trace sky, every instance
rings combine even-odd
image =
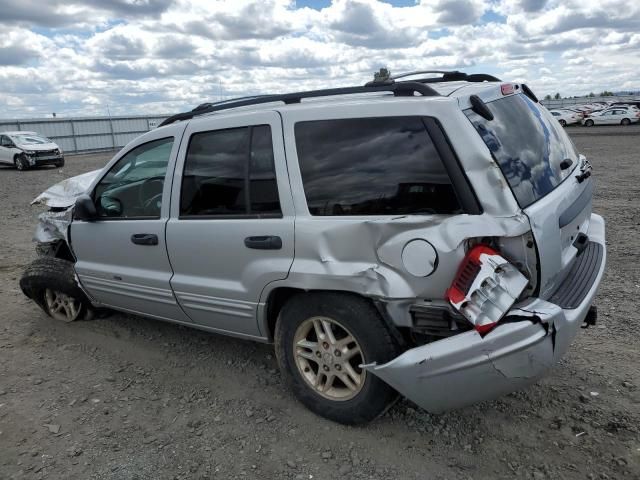
[[[190,109],[203,102],[239,96],[365,84],[381,66],[394,73],[430,69],[491,73],[506,81],[526,82],[540,98],[549,93],[570,96],[610,90],[640,89],[640,0],[230,0],[0,0],[0,118],[65,116],[173,113]]]

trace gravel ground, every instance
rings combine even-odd
[[[271,346],[241,341],[140,318],[116,314],[107,318],[64,324],[51,320],[22,295],[17,284],[23,267],[35,256],[31,239],[37,211],[28,202],[46,187],[62,179],[102,166],[111,154],[68,157],[66,168],[23,172],[0,167],[0,243],[0,478],[121,479],[261,478],[466,479],[640,479],[640,352],[638,347],[640,276],[637,251],[640,228],[640,126],[620,127],[569,128],[577,146],[591,160],[598,185],[594,209],[608,221],[609,267],[597,300],[600,315],[597,326],[581,332],[563,361],[546,377],[528,390],[443,415],[431,415],[402,400],[382,418],[366,427],[344,427],[316,417],[300,405],[282,385]]]

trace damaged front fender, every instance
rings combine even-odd
[[[49,207],[49,210],[39,214],[36,229],[33,240],[40,244],[56,242],[62,240],[68,242],[67,234],[68,228],[72,220],[72,208],[77,197],[86,192],[101,170],[95,170],[77,176],[68,178],[52,186],[40,194],[32,201],[30,205],[43,205]]]
[[[47,211],[39,214],[35,233],[33,239],[36,242],[41,244],[54,242],[62,240],[68,242],[67,234],[68,228],[72,220],[72,208],[60,211]]]
[[[67,208],[73,206],[76,198],[83,193],[85,193],[95,179],[102,170],[98,169],[73,177],[68,178],[50,187],[35,198],[30,205],[43,205],[57,209]]]

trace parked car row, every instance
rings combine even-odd
[[[62,150],[59,146],[49,139],[33,131],[8,131],[6,132],[0,132],[0,164],[5,164],[14,165],[17,170],[23,171],[34,167],[46,165],[53,165],[58,168],[64,166],[64,155]]]
[[[640,101],[636,102],[631,101],[626,103],[620,102],[596,102],[591,104],[581,105],[577,105],[569,107],[549,110],[563,127],[575,124],[580,124],[584,126],[605,125],[628,125],[640,122]]]

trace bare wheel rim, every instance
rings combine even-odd
[[[45,289],[45,300],[48,310],[52,317],[58,320],[69,322],[76,320],[79,316],[81,309],[81,302],[77,299],[61,292],[50,289]]]
[[[360,367],[366,362],[361,348],[354,336],[343,326],[331,318],[318,316],[309,318],[302,322],[295,332],[293,344],[293,350],[296,366],[307,385],[323,397],[335,401],[345,401],[354,397],[362,390],[367,372]]]

